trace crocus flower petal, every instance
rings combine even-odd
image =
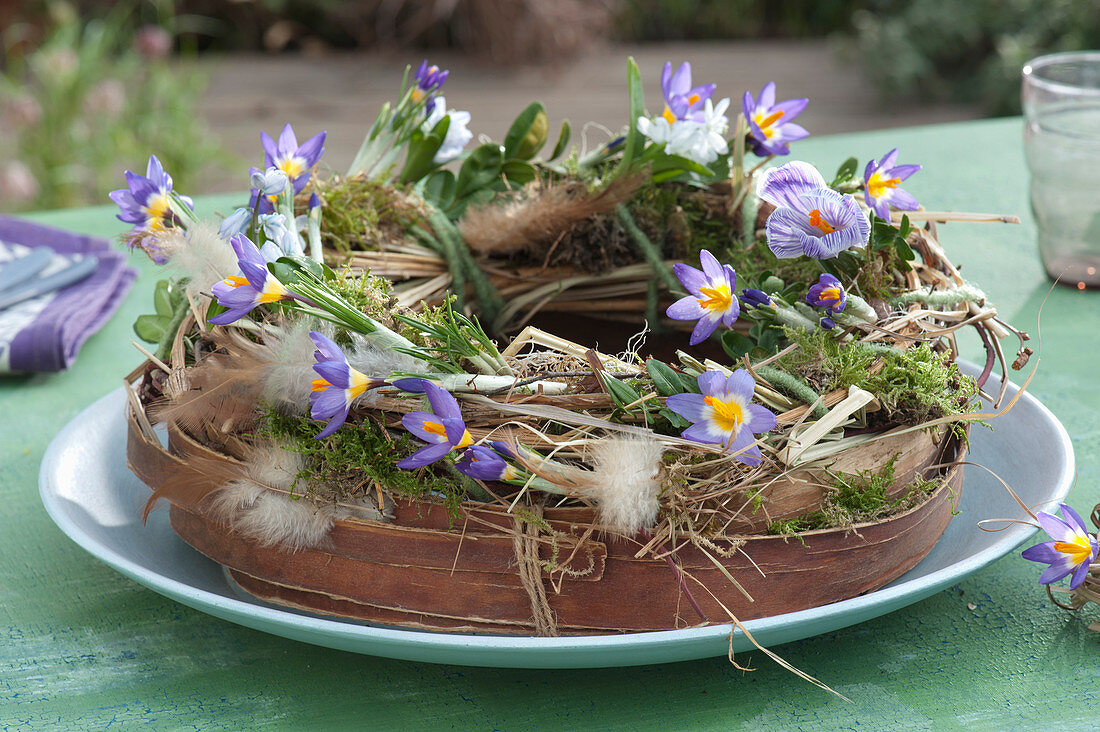
[[[437,461],[450,452],[451,448],[450,443],[444,442],[439,444],[433,444],[423,447],[411,456],[396,463],[397,467],[404,469],[414,469],[426,466]]]
[[[689,344],[694,346],[704,341],[712,335],[717,328],[718,323],[718,319],[713,319],[709,316],[700,319],[696,324],[689,340]]]
[[[430,383],[427,379],[413,378],[409,377],[395,380],[392,382],[395,387],[404,391],[412,393],[422,393],[426,392],[426,384]]]
[[[310,138],[298,148],[297,154],[304,159],[306,168],[309,169],[315,166],[324,151],[323,146],[328,132],[323,131]]]
[[[748,419],[746,423],[749,430],[754,433],[760,433],[769,432],[777,427],[776,415],[764,406],[754,404],[750,404],[747,409],[748,413]]]
[[[758,465],[762,461],[760,449],[755,443],[755,438],[749,429],[742,429],[737,436],[727,448],[726,452],[735,454],[735,459],[745,464],[752,466]]]
[[[1087,562],[1082,562],[1074,569],[1070,584],[1070,589],[1075,589],[1081,585],[1085,580],[1090,570],[1089,563]]]
[[[317,349],[317,353],[314,354],[315,359],[340,360],[345,359],[342,349],[332,340],[318,331],[311,331],[309,337]]]
[[[350,405],[341,412],[333,416],[323,430],[314,439],[323,439],[335,433],[345,422],[350,409]]]
[[[803,243],[807,236],[808,220],[806,215],[790,208],[778,208],[769,215],[765,225],[767,243],[772,252],[779,258],[793,258],[803,255]]]
[[[752,397],[755,387],[755,381],[749,373],[744,369],[738,369],[726,378],[723,391],[743,397],[747,401]]]
[[[701,271],[684,263],[675,263],[673,266],[673,272],[688,291],[697,298],[703,297],[700,288],[706,286],[709,282],[706,275]]]
[[[287,123],[281,132],[278,140],[277,147],[280,158],[290,157],[298,147],[296,136],[290,123]]]
[[[1036,514],[1037,521],[1043,529],[1049,535],[1057,542],[1071,542],[1076,536],[1075,530],[1065,521],[1051,514],[1041,511]],[[1068,506],[1062,505],[1063,515],[1065,515],[1067,509],[1071,512],[1073,511]]]
[[[757,106],[767,109],[771,109],[775,105],[776,89],[776,83],[772,81],[765,84],[761,91],[757,101]]]
[[[697,422],[703,419],[708,408],[704,400],[703,395],[691,393],[683,393],[670,396],[666,399],[666,406],[674,412],[691,421]]]
[[[710,370],[698,375],[697,380],[700,390],[704,396],[710,396],[718,394],[726,390],[727,377],[723,372],[716,370]]]
[[[790,124],[790,120],[799,115],[808,106],[809,98],[799,98],[782,101],[774,105],[770,108],[774,111],[781,111],[784,113],[781,119],[785,121],[785,124]]]
[[[724,271],[722,266],[714,256],[705,248],[700,251],[700,259],[703,272],[710,283],[724,279]]]
[[[800,161],[791,161],[781,166],[767,170],[762,177],[757,196],[775,206],[801,210],[800,197],[808,192],[826,188],[826,184],[820,172],[810,164]]]
[[[424,385],[430,403],[433,411],[439,418],[456,418],[461,419],[461,412],[457,402],[453,396],[445,389],[427,380]]]
[[[1070,506],[1066,504],[1060,504],[1060,510],[1068,526],[1077,533],[1084,536],[1088,533],[1086,524],[1080,515]]]
[[[401,417],[402,426],[409,432],[424,441],[432,444],[444,442],[450,445],[447,439],[445,426],[439,417],[431,413],[425,412],[410,412]]]
[[[280,157],[278,147],[274,139],[264,131],[260,132],[261,145],[265,153],[264,166],[267,168],[275,165],[275,160]]]
[[[922,166],[918,164],[907,164],[895,166],[889,171],[890,177],[898,178],[899,180],[903,181],[922,169]]]
[[[331,384],[341,389],[345,389],[349,388],[351,380],[351,369],[345,361],[327,360],[313,365],[313,370]]]
[[[701,306],[698,298],[690,295],[682,298],[668,307],[665,314],[670,318],[678,320],[694,320],[705,317],[707,313]]]

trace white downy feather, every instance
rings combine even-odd
[[[264,397],[271,405],[288,414],[302,415],[308,412],[312,380],[316,375],[313,370],[315,346],[309,336],[310,330],[317,330],[331,337],[331,328],[322,326],[313,318],[301,318],[290,323],[280,331],[273,329],[265,336],[265,343],[271,356],[263,377]]]
[[[190,281],[188,287],[191,292],[210,292],[212,286],[220,280],[239,273],[237,258],[229,242],[219,236],[217,227],[207,222],[198,222],[191,225],[184,234],[178,229],[170,229],[157,239],[168,257],[167,268],[175,277],[186,278]]]
[[[640,530],[654,526],[658,513],[664,448],[660,441],[648,438],[607,436],[595,441],[590,449],[589,458],[594,467],[585,487],[585,493],[596,500],[599,524],[631,538]]]

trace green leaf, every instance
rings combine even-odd
[[[904,215],[898,229],[898,235],[904,239],[907,239],[909,235],[912,231],[912,227],[908,215]]]
[[[509,160],[513,159],[528,160],[538,152],[546,142],[548,131],[548,119],[543,105],[539,102],[532,102],[519,114],[510,127],[505,137],[504,144],[504,157]]]
[[[644,115],[644,93],[639,69],[633,57],[629,57],[627,72],[629,102],[628,119],[628,128],[622,156],[616,172],[626,172],[630,170],[635,160],[639,156],[645,145],[645,138],[637,129],[637,119]]]
[[[531,182],[537,177],[537,172],[534,166],[530,163],[519,160],[510,160],[502,165],[502,173],[510,184],[521,186]]]
[[[655,359],[651,358],[646,361],[646,369],[658,392],[665,397],[684,392],[677,373],[668,365]]]
[[[659,410],[658,414],[663,417],[675,428],[685,428],[692,423],[677,413],[666,407]]]
[[[783,335],[781,331],[776,328],[767,328],[761,334],[759,341],[759,346],[769,355],[778,351],[783,341]]]
[[[908,271],[913,268],[908,264],[917,256],[905,239],[899,237],[895,241],[895,250],[901,262],[900,264],[903,271]]]
[[[474,191],[489,185],[499,177],[503,159],[500,146],[495,143],[487,143],[474,149],[462,165],[457,178],[455,195],[456,199],[465,197]]]
[[[571,128],[568,120],[563,120],[559,134],[559,136],[549,160],[554,160],[563,154],[569,142],[571,135]]]
[[[852,179],[858,169],[858,160],[854,157],[850,157],[842,163],[838,169],[834,178],[829,187],[837,187],[847,182]]]
[[[621,408],[638,400],[642,397],[634,388],[619,379],[606,375],[605,374],[603,379],[612,398],[616,403],[617,406]]]
[[[169,323],[170,317],[166,317],[158,315],[145,314],[138,317],[133,326],[135,334],[142,340],[148,343],[159,344],[163,338]]]
[[[434,204],[437,208],[444,209],[448,208],[454,200],[456,187],[456,180],[454,174],[447,170],[435,171],[424,179],[423,194],[425,199]]]
[[[700,387],[699,389],[697,378],[684,373],[677,373],[677,376],[680,380],[684,392],[691,393],[700,393]]]
[[[752,339],[739,332],[733,330],[729,330],[721,335],[721,342],[724,350],[732,359],[737,360],[752,351],[757,345]]]
[[[157,315],[170,318],[174,313],[174,306],[175,298],[169,280],[161,280],[156,283],[156,287],[154,293],[154,302],[155,310]]]
[[[399,179],[403,182],[411,182],[419,180],[437,166],[433,161],[444,141],[450,124],[450,115],[442,117],[427,135],[419,130],[414,131],[407,146],[406,160]]]
[[[671,170],[679,172],[684,171],[696,172],[701,175],[709,176],[713,173],[709,168],[695,161],[680,156],[663,154],[654,158],[651,169],[653,173],[659,173]]]

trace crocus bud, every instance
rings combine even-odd
[[[250,223],[251,213],[247,208],[238,208],[234,213],[224,219],[219,228],[219,236],[228,240],[240,234],[244,234]]]

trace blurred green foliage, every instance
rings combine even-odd
[[[868,8],[852,16],[855,29],[852,45],[864,71],[886,98],[914,98],[978,103],[992,115],[1019,113],[1020,68],[1031,58],[1049,52],[1100,48],[1100,0],[872,0]]]
[[[181,190],[186,188],[217,152],[195,109],[206,80],[168,58],[173,46],[170,15],[163,17],[163,23],[137,26],[134,3],[118,3],[101,18],[83,18],[67,3],[50,3],[46,14],[29,22],[11,23],[0,34],[0,189],[0,210],[12,211],[107,203],[107,191],[124,187],[123,169],[144,173],[149,153],[154,150]]]
[[[758,0],[619,0],[615,23],[616,35],[622,40],[707,40],[773,37],[820,37],[840,31],[850,31],[853,12],[871,5],[874,0],[772,0],[765,2]]]

